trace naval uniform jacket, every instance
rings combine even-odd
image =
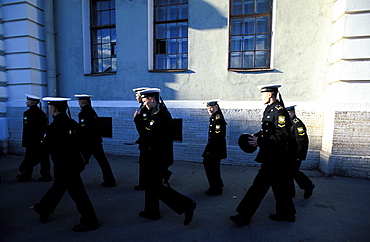
[[[61,113],[55,116],[44,138],[43,144],[44,144],[51,156],[51,158],[54,164],[55,177],[64,176],[69,176],[69,174],[78,174],[82,172],[84,168],[85,164],[80,151],[81,142],[79,130],[79,126],[77,122],[67,116],[66,113]]]
[[[150,111],[144,106],[146,105],[141,104],[141,105],[139,108],[139,113],[134,117],[134,121],[139,137],[137,141],[134,143],[140,144],[141,142],[142,136],[144,135],[146,128],[148,117],[149,119]]]
[[[45,113],[36,105],[33,105],[27,110],[23,113],[23,122],[22,143],[22,147],[26,147],[40,145],[44,135],[46,131],[47,122],[47,118]]]
[[[80,128],[81,132],[81,135],[86,143],[90,145],[103,142],[102,138],[99,132],[99,125],[98,116],[95,111],[90,105],[87,105],[83,107],[78,115]]]
[[[165,106],[159,104],[155,112],[151,110],[147,112],[148,115],[146,120],[142,119],[141,125],[146,129],[141,129],[140,140],[139,147],[140,151],[146,158],[142,161],[147,165],[160,167],[164,169],[168,168],[169,166],[173,164],[173,148],[172,125],[172,117],[171,115]]]
[[[301,161],[306,159],[306,157],[308,149],[309,141],[306,128],[303,122],[298,118],[294,115],[292,118],[292,127],[291,129],[292,137],[293,135],[297,145],[297,150],[296,159],[300,160]]]
[[[290,135],[290,129],[292,125],[291,120],[288,113],[284,107],[280,105],[281,104],[277,101],[267,106],[264,112],[261,124],[262,124],[261,131],[254,135],[258,137],[257,142],[260,149],[255,161],[259,162],[266,166],[271,167],[275,167],[284,165],[292,161],[289,152],[291,148],[292,142]]]
[[[219,110],[212,114],[209,120],[210,121],[208,133],[208,142],[202,155],[202,157],[207,157],[207,153],[209,153],[212,157],[216,158],[223,159],[227,158],[226,138],[226,123],[223,115],[221,111]]]

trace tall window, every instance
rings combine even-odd
[[[247,70],[264,69],[270,69],[271,35],[272,0],[230,0],[230,33],[229,56],[229,69],[243,69]]]
[[[188,67],[188,0],[155,0],[154,5],[154,37],[155,41],[154,50],[154,70],[186,70]]]
[[[92,73],[112,73],[116,72],[116,25],[115,4],[115,0],[91,0],[90,11],[90,20],[91,42],[91,51],[92,69]]]

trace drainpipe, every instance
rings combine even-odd
[[[56,70],[55,49],[55,40],[54,35],[55,37],[54,26],[54,18],[53,1],[55,0],[45,0],[45,19],[46,41],[46,51],[47,73],[47,96],[57,96],[56,83]]]

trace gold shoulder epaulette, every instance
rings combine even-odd
[[[280,110],[284,108],[280,105],[276,105],[275,108],[278,110]]]

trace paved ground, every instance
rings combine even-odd
[[[250,226],[236,227],[227,217],[236,214],[235,209],[256,175],[258,167],[222,166],[222,172],[225,188],[223,196],[209,197],[203,194],[208,187],[202,164],[177,160],[171,168],[173,175],[171,179],[172,187],[195,200],[197,204],[193,220],[189,226],[183,226],[183,218],[161,203],[161,219],[157,221],[150,221],[138,216],[143,207],[144,193],[133,189],[137,182],[137,157],[108,156],[119,184],[116,188],[101,187],[101,172],[95,160],[91,160],[82,175],[87,191],[93,203],[101,224],[98,230],[81,233],[72,232],[72,227],[79,222],[79,215],[69,195],[65,195],[49,222],[43,224],[38,219],[38,215],[29,207],[40,200],[52,183],[37,182],[39,167],[35,167],[34,180],[26,183],[17,181],[15,177],[18,173],[17,168],[24,157],[16,155],[0,156],[0,174],[2,178],[0,185],[0,241],[119,241],[357,241],[370,242],[370,180],[341,177],[326,177],[316,171],[304,171],[316,185],[313,196],[307,200],[303,199],[303,191],[297,190],[297,196],[294,200],[297,211],[297,222],[277,222],[268,219],[268,215],[274,213],[274,199],[270,190],[251,222]]]

